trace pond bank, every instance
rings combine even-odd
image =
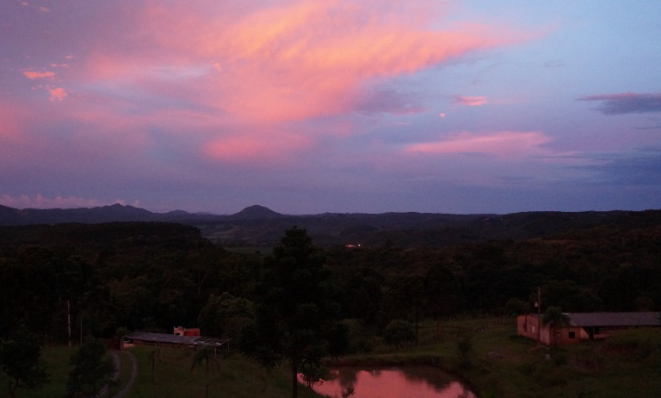
[[[416,366],[380,366],[376,367],[364,366],[345,366],[330,369],[330,375],[320,382],[312,385],[312,389],[318,393],[326,396],[337,397],[341,396],[346,397],[354,394],[358,397],[386,397],[401,398],[405,397],[436,398],[473,398],[477,397],[467,385],[463,383],[454,376],[435,367],[424,365]]]
[[[420,354],[410,353],[401,354],[397,353],[386,354],[351,356],[341,358],[326,360],[324,363],[326,367],[331,368],[354,367],[374,368],[387,367],[397,367],[402,368],[423,366],[436,368],[440,371],[449,375],[468,388],[477,398],[481,397],[479,390],[451,361],[439,355]]]

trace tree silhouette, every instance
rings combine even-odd
[[[563,313],[560,307],[556,306],[549,306],[545,312],[542,316],[542,325],[546,326],[549,325],[553,327],[552,332],[552,344],[554,347],[557,343],[556,332],[554,329],[560,327],[568,325],[570,321],[569,316]]]
[[[398,349],[410,344],[411,342],[415,340],[415,326],[409,322],[401,319],[395,319],[386,326],[383,333],[385,342],[390,345],[394,345]]]
[[[335,334],[346,333],[346,328],[337,327],[339,316],[339,306],[331,302],[332,292],[330,288],[330,272],[324,265],[324,260],[305,230],[294,227],[286,231],[279,245],[274,248],[273,256],[265,260],[265,271],[258,288],[256,303],[256,318],[252,327],[245,327],[241,345],[244,352],[259,361],[264,367],[272,368],[284,360],[288,361],[291,373],[292,397],[296,398],[298,393],[298,372],[302,372],[307,380],[312,380],[319,372],[322,358],[329,353],[329,342],[341,341]],[[333,355],[339,355],[339,349],[343,344],[333,344]]]
[[[200,367],[204,364],[206,371],[205,398],[208,397],[210,382],[210,365],[212,365],[217,368],[218,368],[217,356],[214,350],[209,347],[203,347],[198,349],[193,359],[191,369],[191,373],[195,368]]]
[[[116,370],[110,358],[106,357],[106,347],[102,341],[90,338],[71,356],[71,364],[73,367],[70,372],[67,382],[67,391],[70,396],[81,396],[92,398],[97,396],[99,392],[104,386],[112,383],[112,377]]]
[[[9,397],[14,397],[18,388],[37,388],[47,382],[47,376],[43,365],[41,362],[41,356],[40,347],[37,341],[25,328],[20,328],[13,338],[0,342],[0,367],[9,379]]]

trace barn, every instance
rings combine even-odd
[[[203,347],[208,347],[216,349],[228,349],[229,345],[230,339],[225,339],[191,335],[193,336],[148,332],[136,331],[124,336],[123,339],[123,347],[128,347],[134,345],[145,345],[169,347],[188,348],[195,349]]]
[[[661,327],[661,313],[657,312],[596,312],[592,313],[565,313],[570,321],[565,325],[540,325],[538,314],[526,314],[517,316],[517,334],[535,340],[539,339],[542,344],[550,345],[555,344],[570,344],[590,340],[599,340],[608,338],[614,331],[618,330],[643,327]]]

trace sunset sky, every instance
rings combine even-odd
[[[17,208],[88,207],[120,203],[159,212],[177,209],[229,214],[256,203],[286,214],[408,211],[442,213],[505,213],[540,210],[568,211],[661,208],[661,0],[581,0],[544,2],[524,0],[395,0],[250,0],[3,0],[0,4],[0,204]]]

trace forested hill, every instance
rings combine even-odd
[[[661,225],[661,210],[649,210],[640,212],[626,211],[592,212],[531,212],[502,215],[462,215],[419,213],[349,214],[327,214],[303,216],[283,216],[271,219],[233,220],[218,220],[196,223],[203,235],[212,241],[227,246],[271,246],[276,244],[282,231],[294,225],[306,228],[317,244],[323,247],[353,245],[367,247],[393,246],[403,248],[426,247],[442,247],[464,243],[472,243],[491,240],[520,240],[546,237],[590,228],[607,227],[633,229]]]
[[[198,227],[205,238],[225,246],[274,246],[285,229],[295,226],[306,228],[318,246],[328,247],[339,245],[359,245],[373,247],[388,245],[405,248],[416,247],[442,247],[455,244],[477,242],[486,240],[529,239],[564,233],[574,230],[610,225],[619,227],[638,228],[661,224],[661,210],[636,211],[544,212],[527,212],[502,215],[490,214],[476,214],[462,215],[414,212],[371,214],[349,213],[328,213],[313,215],[284,215],[262,206],[253,205],[233,215],[217,215],[205,213],[188,213],[180,210],[167,213],[155,213],[135,207],[116,204],[111,206],[75,209],[17,209],[0,206],[0,225],[16,225],[78,223],[84,224],[133,221],[174,222]]]
[[[525,239],[491,239],[442,247],[422,245],[415,249],[392,245],[352,248],[337,245],[321,250],[332,273],[332,285],[344,317],[361,320],[379,335],[392,320],[441,317],[470,313],[512,313],[527,310],[537,287],[541,286],[547,305],[557,305],[567,312],[658,310],[661,300],[661,225],[658,212],[590,214],[594,219],[583,228],[562,226],[564,213],[511,215],[496,219],[476,218],[475,223],[488,231],[499,231],[498,226],[510,223],[518,228],[500,229],[528,235],[546,233],[545,238]],[[130,222],[101,224],[67,224],[0,227],[0,332],[0,338],[23,324],[47,341],[67,342],[67,312],[71,315],[73,324],[83,326],[84,332],[102,337],[120,333],[120,329],[167,331],[174,325],[198,325],[210,335],[236,336],[236,331],[251,314],[249,301],[254,299],[267,260],[254,251],[244,254],[211,244],[194,226],[157,222]],[[424,236],[424,231],[411,230],[409,237]],[[579,226],[576,219],[563,222]],[[523,224],[515,218],[520,216],[529,223]],[[72,338],[80,338],[77,327]],[[230,316],[233,329],[226,326]]]

